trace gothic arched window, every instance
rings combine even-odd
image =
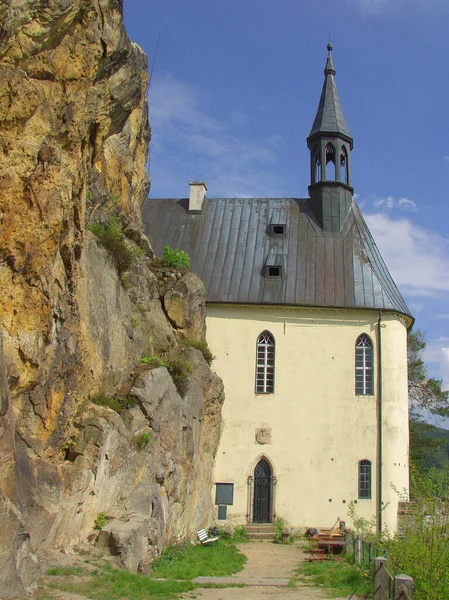
[[[334,146],[330,142],[326,146],[325,155],[326,153],[326,180],[337,180],[336,173],[336,155]],[[333,168],[328,167],[329,162],[333,164]]]
[[[347,151],[345,146],[343,146],[341,152],[340,156],[341,176],[341,180],[347,185],[349,185],[349,173],[348,156]]]
[[[275,342],[274,337],[269,331],[265,330],[259,336],[257,340],[256,359],[256,393],[274,393],[275,352]]]
[[[371,461],[365,459],[359,461],[358,466],[358,499],[371,499]]]
[[[357,339],[355,349],[355,389],[356,395],[373,395],[374,391],[373,366],[373,347],[371,339],[366,334],[362,334]]]
[[[321,181],[322,177],[322,172],[321,157],[320,152],[318,148],[318,146],[316,146],[313,153],[313,161],[314,175],[314,179],[313,183],[315,183]]]

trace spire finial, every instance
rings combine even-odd
[[[331,40],[331,36],[329,33],[329,41],[327,45],[328,55],[326,64],[325,69],[324,71],[325,75],[335,75],[336,72],[334,68],[332,58],[332,54],[333,46]]]

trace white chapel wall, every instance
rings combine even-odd
[[[368,519],[375,514],[378,500],[376,484],[378,457],[377,403],[378,385],[376,376],[374,396],[356,396],[354,378],[355,342],[360,333],[367,333],[373,341],[375,370],[377,374],[377,312],[364,310],[338,310],[208,305],[207,334],[209,344],[216,357],[214,368],[224,380],[226,398],[223,410],[223,430],[216,465],[216,482],[234,482],[234,504],[228,507],[228,521],[245,524],[248,512],[248,480],[260,456],[266,456],[272,465],[277,481],[275,493],[275,513],[291,526],[306,527],[330,527],[338,517],[351,525],[347,512],[349,502],[356,501],[357,512]],[[395,529],[398,497],[391,484],[400,490],[408,490],[408,422],[406,346],[406,324],[396,315],[384,313],[382,331],[383,391],[383,496],[383,521],[391,531]],[[274,335],[276,342],[275,394],[255,394],[255,358],[257,337],[266,328]],[[372,494],[370,500],[358,498],[358,460],[369,459],[372,464]],[[263,427],[271,433],[271,443],[258,444],[254,433]]]

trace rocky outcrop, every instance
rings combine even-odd
[[[60,548],[67,552],[98,537],[99,515],[108,522],[99,542],[129,569],[142,568],[169,542],[192,536],[213,517],[210,493],[213,459],[217,448],[223,392],[221,381],[211,372],[199,351],[181,345],[182,338],[203,339],[205,331],[204,291],[201,282],[191,273],[166,268],[154,262],[151,246],[141,230],[140,207],[149,187],[145,166],[150,134],[146,103],[147,63],[144,53],[125,35],[121,0],[13,0],[0,6],[0,247],[0,280],[1,326],[7,375],[2,372],[0,495],[3,528],[0,534],[1,563],[8,565],[9,594],[19,593],[35,579],[38,570],[34,556]],[[175,359],[191,364],[185,395],[179,393],[166,366],[150,370],[141,363],[141,357],[153,355],[166,362]]]

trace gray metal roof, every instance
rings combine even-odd
[[[143,205],[142,214],[146,231],[157,254],[161,256],[165,245],[188,252],[191,260],[191,269],[203,280],[208,302],[240,303],[361,308],[392,310],[411,316],[410,312],[383,260],[354,200],[340,233],[322,232],[310,208],[310,199],[281,198],[243,199],[206,199],[201,214],[187,214],[188,199],[148,199]],[[282,260],[282,276],[278,279],[265,276],[265,266]],[[271,223],[286,224],[286,237],[271,236]]]
[[[332,46],[330,46],[329,54],[324,72],[325,78],[318,108],[312,128],[309,134],[309,138],[318,133],[329,133],[346,136],[352,140],[352,137],[345,119],[342,109],[334,77],[336,72],[334,68],[331,53]]]

